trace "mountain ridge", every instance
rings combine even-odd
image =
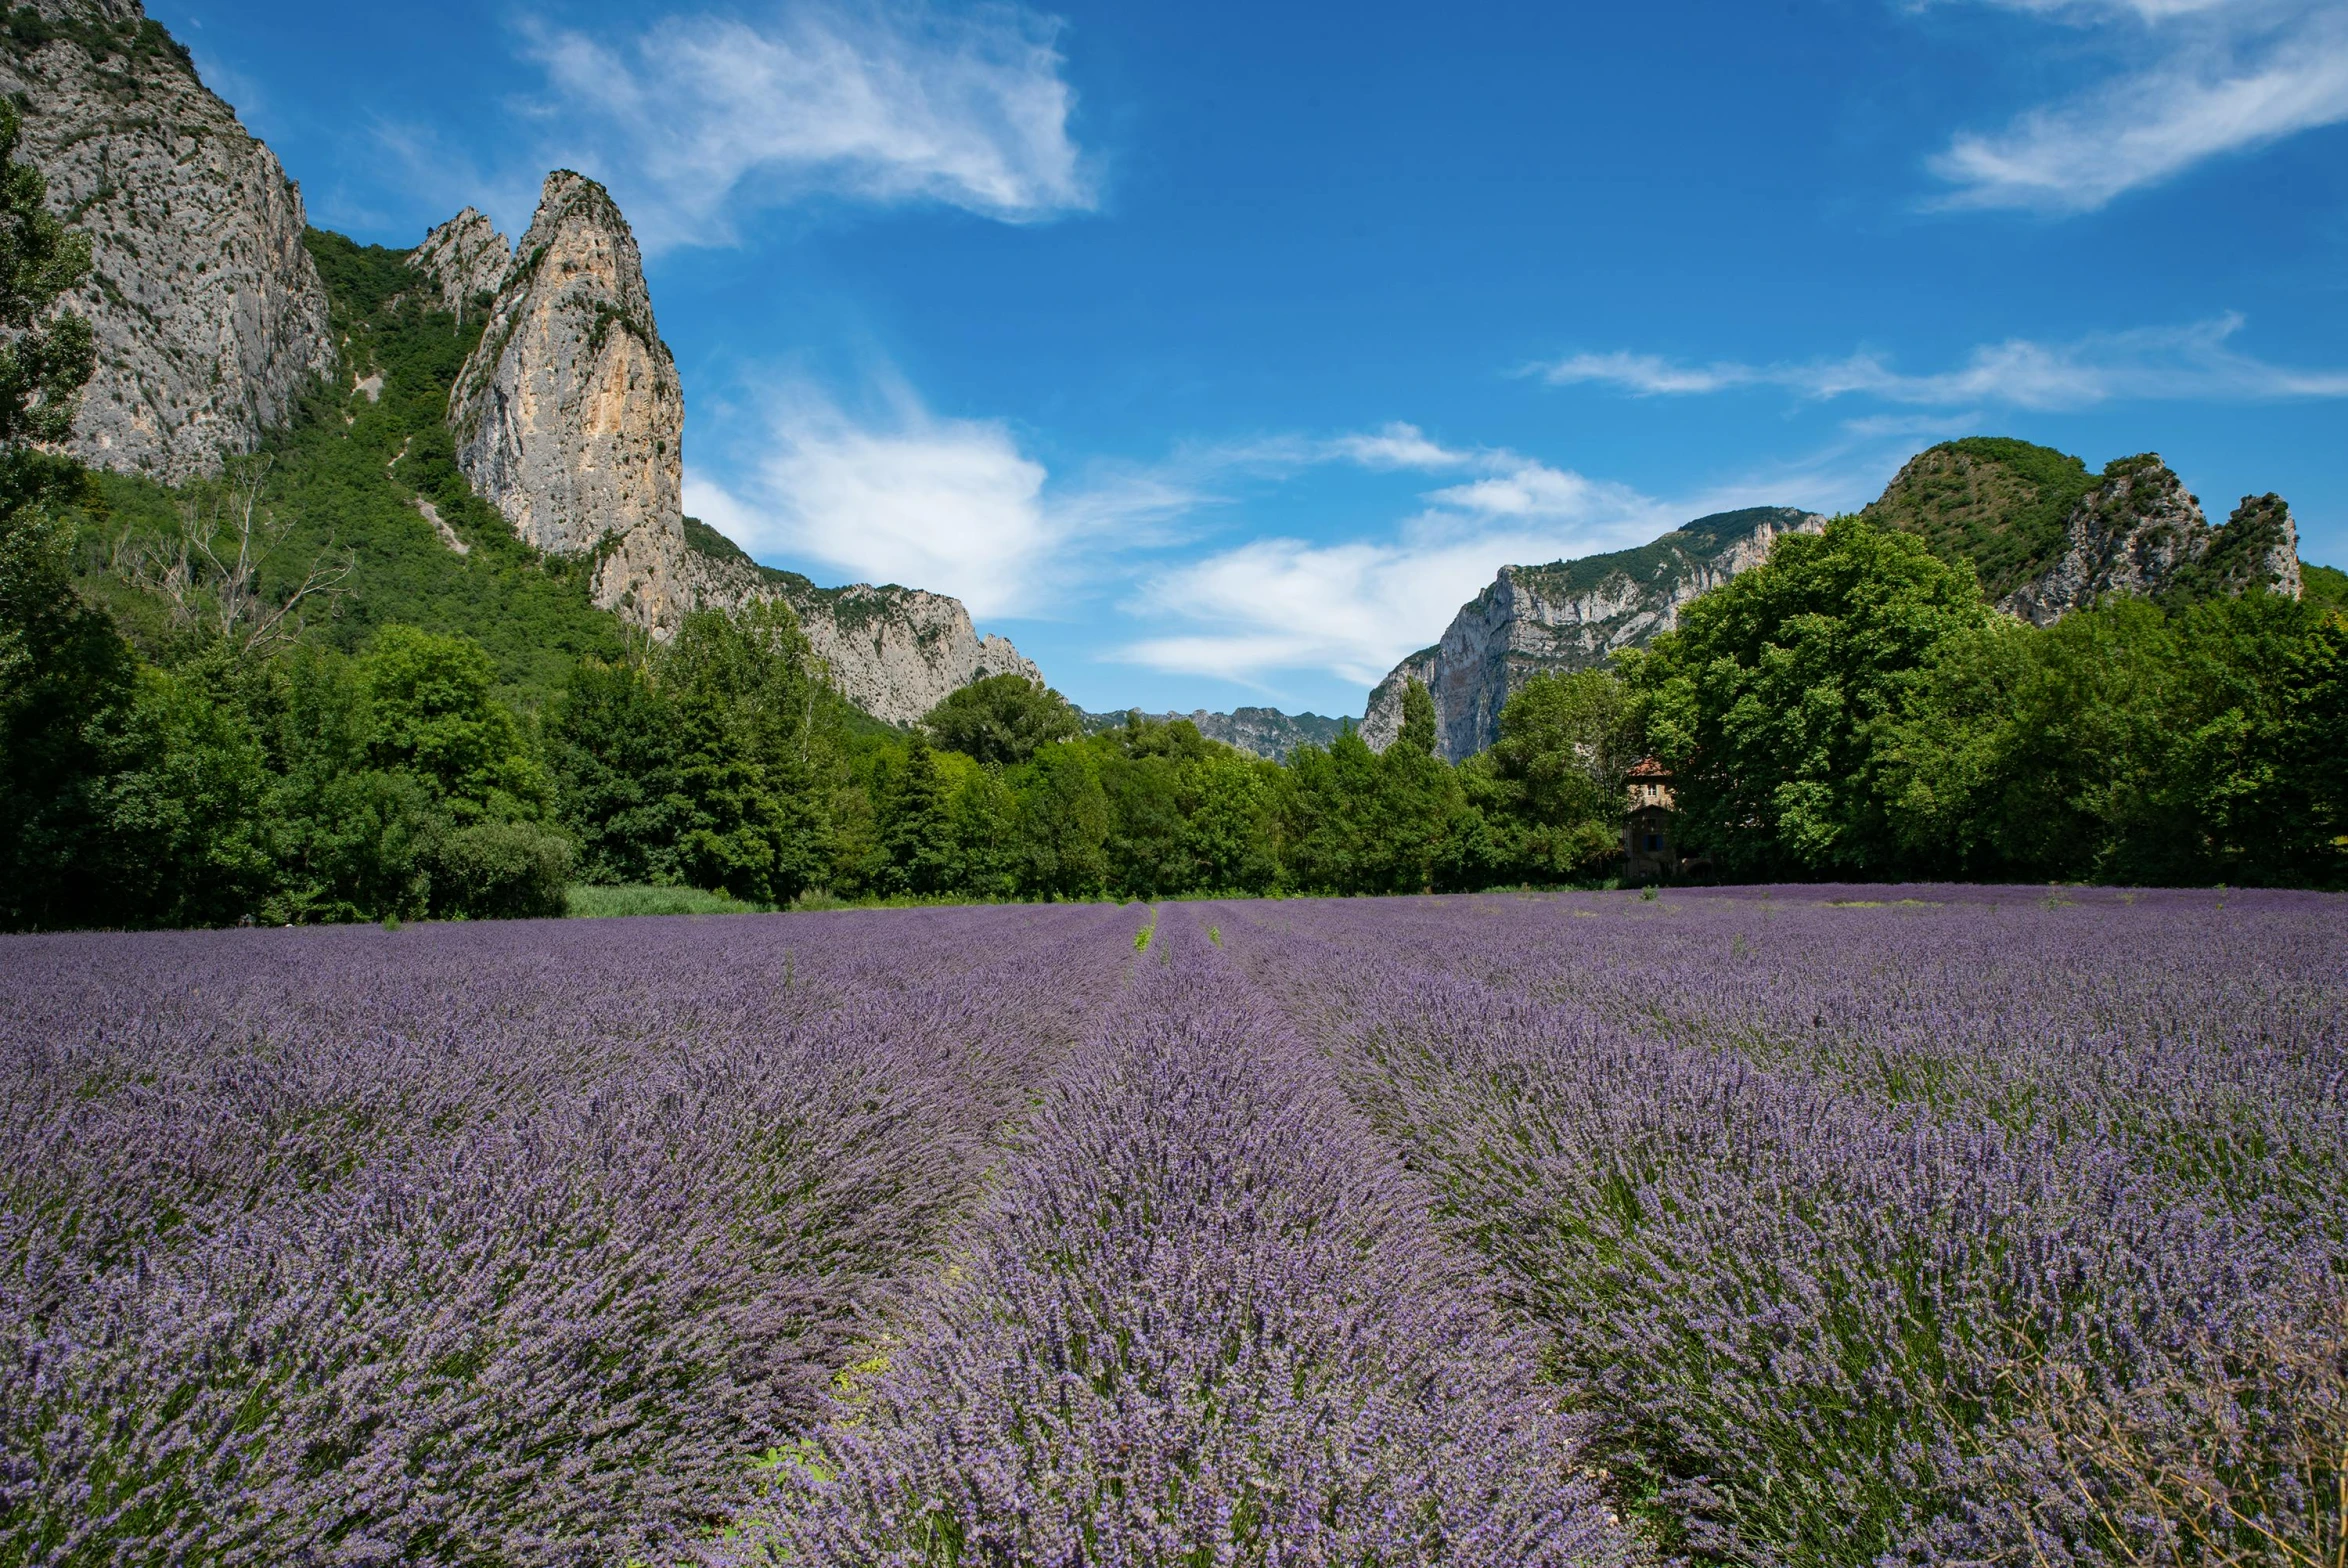
[[[1155,722],[1187,721],[1206,738],[1268,760],[1283,761],[1302,745],[1326,746],[1354,721],[1349,717],[1328,717],[1309,712],[1294,714],[1264,706],[1242,705],[1226,713],[1201,708],[1186,712],[1148,713],[1139,708],[1109,712],[1078,711],[1086,733],[1095,734],[1123,726],[1131,713]]]
[[[1454,762],[1481,751],[1498,738],[1499,714],[1508,697],[1537,673],[1602,667],[1617,649],[1636,646],[1674,625],[1681,604],[1764,560],[1776,539],[1787,532],[1817,532],[1826,518],[1793,507],[1754,507],[1694,519],[1642,546],[1535,566],[1502,566],[1491,585],[1458,612],[1437,644],[1406,657],[1370,694],[1361,730],[1365,742],[1381,752],[1400,732],[1406,684],[1415,679],[1427,688],[1435,706],[1439,753]]]
[[[2155,452],[2116,459],[2096,473],[2075,456],[2008,437],[1975,437],[1942,443],[1912,457],[1860,515],[1918,538],[1939,558],[1972,568],[1996,608],[2042,627],[2109,594],[2212,596],[2264,588],[2298,599],[2304,590],[2295,523],[2285,500],[2274,494],[2244,497],[2223,526],[2209,526],[2199,503]],[[1439,643],[1405,656],[1371,693],[1361,731],[1367,743],[1382,751],[1399,734],[1403,694],[1412,679],[1426,686],[1436,709],[1439,751],[1452,762],[1481,751],[1498,738],[1498,715],[1507,698],[1538,672],[1602,667],[1618,649],[1637,646],[1674,626],[1680,605],[1764,560],[1779,536],[1823,528],[1823,515],[1765,506],[1698,518],[1644,546],[1537,566],[1501,566],[1492,584],[1457,612]]]
[[[463,488],[450,490],[416,432],[379,460],[430,551],[386,534],[360,553],[351,591],[365,596],[370,572],[403,605],[470,603],[455,581],[419,599],[411,578],[438,549],[462,557],[483,539],[470,499],[485,501],[557,580],[582,571],[591,605],[656,638],[668,637],[689,610],[777,598],[790,602],[844,695],[881,720],[908,724],[954,688],[983,674],[1036,670],[1005,638],[979,635],[958,599],[921,590],[853,583],[827,590],[689,540],[681,507],[684,400],[625,216],[597,182],[560,169],[549,177],[530,229],[511,247],[484,215],[467,207],[408,252],[386,251],[472,346],[447,389],[446,422]],[[386,370],[368,326],[397,294],[358,307],[339,335],[296,183],[197,76],[186,50],[134,0],[39,0],[0,15],[0,84],[24,109],[24,156],[49,179],[51,207],[92,237],[93,277],[72,305],[92,322],[99,362],[67,450],[91,466],[174,486],[219,474],[223,460],[285,440],[318,397],[346,430],[384,395]],[[376,503],[336,494],[287,496],[279,470],[281,507],[389,525]],[[168,535],[170,505],[125,492],[125,502]],[[333,527],[296,527],[321,550],[339,549]],[[566,642],[622,640],[568,628]],[[469,575],[514,570],[500,555]]]

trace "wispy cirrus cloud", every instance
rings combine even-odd
[[[661,16],[633,35],[612,39],[529,19],[520,24],[525,53],[544,73],[544,90],[517,106],[546,129],[532,149],[538,162],[569,162],[613,184],[647,248],[731,241],[736,210],[823,194],[876,203],[936,202],[1015,223],[1091,208],[1097,201],[1094,174],[1069,129],[1075,96],[1064,76],[1057,19],[1008,4],[954,15],[919,4],[863,6],[796,0],[752,20],[707,14]]]
[[[2108,33],[2125,62],[2112,76],[2064,101],[2030,108],[2000,130],[1958,134],[1929,166],[1950,188],[1936,206],[2030,209],[2059,214],[2099,209],[2124,192],[2155,184],[2217,157],[2256,148],[2312,129],[2348,121],[2348,11],[2334,0],[1988,0],[1993,4]]]
[[[2348,370],[2292,367],[2267,361],[2232,346],[2245,318],[2231,313],[2202,322],[2089,335],[2057,344],[2017,338],[1976,347],[1956,369],[1921,374],[1898,371],[1884,355],[1865,351],[1841,358],[1759,364],[1729,361],[1689,364],[1638,353],[1583,353],[1533,368],[1549,384],[1602,384],[1643,396],[1694,395],[1757,387],[1775,388],[1820,401],[1857,395],[1910,406],[1940,407],[1984,403],[2034,410],[2072,410],[2130,400],[2270,401],[2348,397]]]

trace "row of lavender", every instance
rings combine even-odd
[[[962,1235],[953,1266],[834,1404],[832,1421],[779,1468],[773,1496],[720,1555],[734,1562],[1037,1565],[1316,1564],[1597,1565],[1641,1560],[1636,1540],[1602,1508],[1554,1392],[1537,1385],[1538,1344],[1508,1329],[1427,1224],[1428,1194],[1403,1174],[1347,1105],[1330,1068],[1214,948],[1201,922],[1176,909],[1160,924],[1156,945],[1055,1082],[991,1199]]]
[[[999,1137],[1082,1028],[1082,1001],[1105,993],[1139,913],[1092,909],[846,915],[751,922],[631,922],[11,940],[0,1004],[0,1562],[672,1562],[745,1504],[756,1456],[812,1421],[819,1391],[887,1305],[934,1271],[941,1238],[972,1197]]]
[[[1,1171],[0,1560],[1007,1563],[1599,1562],[1681,1551],[1750,1564],[2348,1561],[2347,925],[2330,899],[1820,888],[1735,894],[1173,907],[1137,958],[1138,912],[1014,909],[567,927],[41,939],[11,944],[0,1006],[0,1138],[30,1153]]]
[[[2042,891],[1823,890],[1761,894],[1229,909],[1259,931],[1238,947],[1343,1061],[1359,1105],[1440,1191],[1440,1217],[1491,1262],[1511,1301],[1550,1332],[1553,1373],[1592,1423],[1592,1452],[1674,1547],[1754,1563],[2338,1561],[2348,1548],[2348,1312],[2341,1231],[2348,1208],[2348,926],[2336,901],[2285,895],[2046,896]]]

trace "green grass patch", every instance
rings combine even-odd
[[[687,887],[640,885],[600,886],[574,885],[568,890],[566,915],[574,918],[761,913],[765,906],[738,899],[728,894]]]

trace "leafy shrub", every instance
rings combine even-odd
[[[433,848],[432,906],[435,913],[477,919],[559,917],[565,913],[567,887],[576,852],[570,840],[558,831],[528,821],[489,821],[449,830]]]

